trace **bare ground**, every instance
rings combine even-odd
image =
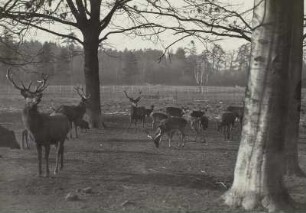
[[[209,129],[205,132],[207,143],[191,142],[193,134],[189,131],[188,142],[184,148],[169,148],[165,139],[157,150],[153,143],[147,138],[141,127],[128,129],[128,117],[123,115],[104,117],[109,128],[102,130],[92,130],[81,134],[80,138],[65,141],[65,151],[64,170],[57,175],[52,175],[48,178],[37,176],[37,154],[33,144],[31,150],[13,150],[6,148],[0,148],[0,212],[6,213],[15,212],[113,212],[229,212],[245,212],[239,209],[231,209],[223,205],[220,197],[232,183],[235,162],[239,144],[239,135],[237,130],[233,142],[225,142],[211,122]],[[306,180],[299,178],[287,178],[286,183],[292,196],[297,203],[297,211],[306,213]],[[1,121],[13,123],[12,129],[16,130],[17,138],[20,139],[21,128],[20,113],[1,113]],[[304,131],[299,146],[299,156],[302,169],[306,172],[306,136]],[[73,201],[66,201],[65,196],[71,192],[77,194],[79,199]],[[53,147],[50,154],[51,170],[55,167],[55,148]],[[81,190],[87,187],[91,187],[91,192],[86,193]],[[253,212],[263,212],[262,208]]]

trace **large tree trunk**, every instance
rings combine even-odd
[[[100,96],[100,90],[99,69],[98,54],[99,40],[98,42],[99,35],[96,29],[89,28],[83,33],[84,37],[84,52],[85,58],[84,69],[86,89],[86,93],[90,95],[89,103],[87,107],[87,113],[89,117],[89,123],[91,128],[97,128],[101,127],[102,123],[101,117]]]
[[[288,111],[288,102],[289,72],[293,72],[296,70],[289,70],[289,54],[291,42],[291,28],[292,16],[295,12],[291,2],[284,0],[255,0],[255,4],[253,22],[255,29],[252,36],[252,45],[251,66],[245,100],[245,107],[244,122],[241,140],[234,175],[234,180],[232,186],[223,196],[226,204],[232,206],[241,206],[246,209],[253,209],[260,205],[271,211],[276,211],[291,207],[291,199],[283,183],[283,176],[284,172],[283,163],[285,159],[285,141],[286,123]],[[303,8],[302,4],[298,6]]]
[[[286,140],[286,172],[288,175],[305,176],[305,174],[300,167],[298,161],[298,151],[299,129],[300,112],[301,104],[301,77],[302,73],[303,53],[303,0],[298,1],[302,1],[297,4],[294,4],[295,8],[294,9],[295,13],[293,14],[292,27],[291,31],[292,33],[292,43],[290,53],[290,69],[292,72],[289,78],[290,83],[289,98],[289,110],[287,119]]]

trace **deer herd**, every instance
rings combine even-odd
[[[43,74],[41,80],[37,81],[36,86],[31,82],[27,86],[21,81],[19,86],[14,80],[14,76],[9,68],[6,76],[15,89],[19,90],[25,101],[25,104],[22,110],[22,119],[24,127],[22,134],[22,147],[29,147],[29,140],[35,142],[38,156],[38,175],[42,176],[42,148],[44,148],[45,167],[45,175],[49,177],[49,160],[50,146],[55,144],[56,150],[56,162],[54,174],[56,174],[63,169],[64,163],[64,143],[70,132],[70,138],[72,138],[72,127],[75,126],[75,136],[78,137],[77,127],[85,130],[89,129],[89,123],[82,118],[86,112],[86,107],[91,95],[86,95],[83,89],[79,87],[75,87],[75,91],[79,95],[81,99],[78,105],[62,105],[53,109],[53,113],[44,113],[39,111],[38,106],[42,99],[44,90],[48,87],[47,81],[49,76]],[[202,132],[208,128],[209,117],[205,115],[205,110],[191,110],[187,108],[171,107],[167,107],[163,110],[155,110],[154,104],[149,108],[137,105],[142,98],[140,90],[138,98],[133,98],[128,95],[127,91],[124,91],[125,96],[127,97],[130,103],[130,120],[129,129],[133,123],[136,127],[138,120],[142,123],[144,129],[146,117],[152,120],[151,127],[155,134],[151,135],[148,130],[144,130],[148,138],[152,140],[158,149],[163,135],[167,135],[170,148],[171,142],[174,136],[178,134],[180,138],[178,145],[183,148],[185,144],[186,130],[188,125],[195,134],[195,142]],[[229,106],[221,116],[217,124],[217,130],[223,132],[225,140],[230,140],[232,137],[232,130],[237,120],[242,126],[243,112],[243,107]],[[204,136],[202,142],[207,142]]]

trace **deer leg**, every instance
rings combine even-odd
[[[133,120],[134,119],[130,118],[130,123],[128,128],[130,128],[132,124]]]
[[[27,143],[27,134],[26,136],[27,131],[25,130],[23,130],[22,133],[22,149],[26,148],[25,147],[24,144]]]
[[[64,160],[64,142],[63,140],[60,144],[61,149],[60,150],[61,161],[60,170],[62,170],[64,166],[64,162],[63,164]]]
[[[185,136],[184,132],[181,131],[181,139],[182,147],[186,146],[185,145],[185,141],[184,138],[185,140]]]
[[[72,133],[72,120],[70,123],[70,138],[72,139],[73,138]]]
[[[78,138],[77,127],[76,123],[74,122],[75,131],[76,135],[76,138]]]
[[[41,176],[42,172],[42,167],[41,169],[42,164],[41,160],[42,162],[42,146],[40,144],[36,144],[36,146],[38,157],[38,175]]]
[[[60,149],[61,145],[60,146],[59,142],[57,142],[56,149],[56,164],[54,172],[54,174],[57,174],[58,172],[59,163],[60,151],[61,147]]]
[[[45,146],[45,155],[46,169],[46,177],[50,176],[49,175],[49,160],[48,162],[50,150],[50,145],[48,144],[46,145]]]

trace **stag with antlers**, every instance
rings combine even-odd
[[[143,128],[144,126],[146,114],[146,108],[142,106],[140,107],[137,106],[137,105],[141,98],[141,91],[139,91],[139,96],[135,99],[131,97],[130,98],[125,90],[124,92],[125,96],[128,98],[131,103],[130,114],[130,123],[129,127],[131,127],[131,126],[134,121],[135,126],[137,125],[137,121],[140,120],[143,124]]]
[[[77,129],[77,125],[76,123],[80,120],[82,120],[84,115],[86,111],[86,107],[88,100],[90,97],[90,95],[85,95],[83,88],[79,87],[75,87],[74,89],[81,98],[81,100],[79,104],[77,105],[62,105],[55,109],[55,113],[61,113],[67,116],[70,122],[70,126],[72,130],[72,123],[73,125],[74,123],[76,138],[78,137]],[[72,139],[72,131],[70,132],[70,136]]]
[[[49,174],[49,156],[50,148],[51,144],[55,144],[57,153],[56,158],[56,164],[54,172],[55,174],[58,173],[59,167],[59,159],[61,162],[60,169],[64,168],[63,167],[64,149],[64,142],[68,133],[70,129],[69,121],[67,117],[62,114],[58,114],[50,115],[38,112],[38,105],[41,101],[43,94],[42,92],[47,88],[47,84],[46,84],[48,76],[42,76],[43,78],[37,85],[35,90],[31,92],[32,81],[27,88],[21,80],[22,87],[17,85],[13,79],[13,75],[9,68],[7,71],[7,78],[16,89],[20,91],[21,95],[25,98],[26,103],[22,111],[22,118],[25,128],[34,140],[35,141],[38,154],[38,173],[40,177],[42,173],[41,165],[42,163],[42,147],[46,148],[45,149],[46,172],[46,176],[50,175]]]

